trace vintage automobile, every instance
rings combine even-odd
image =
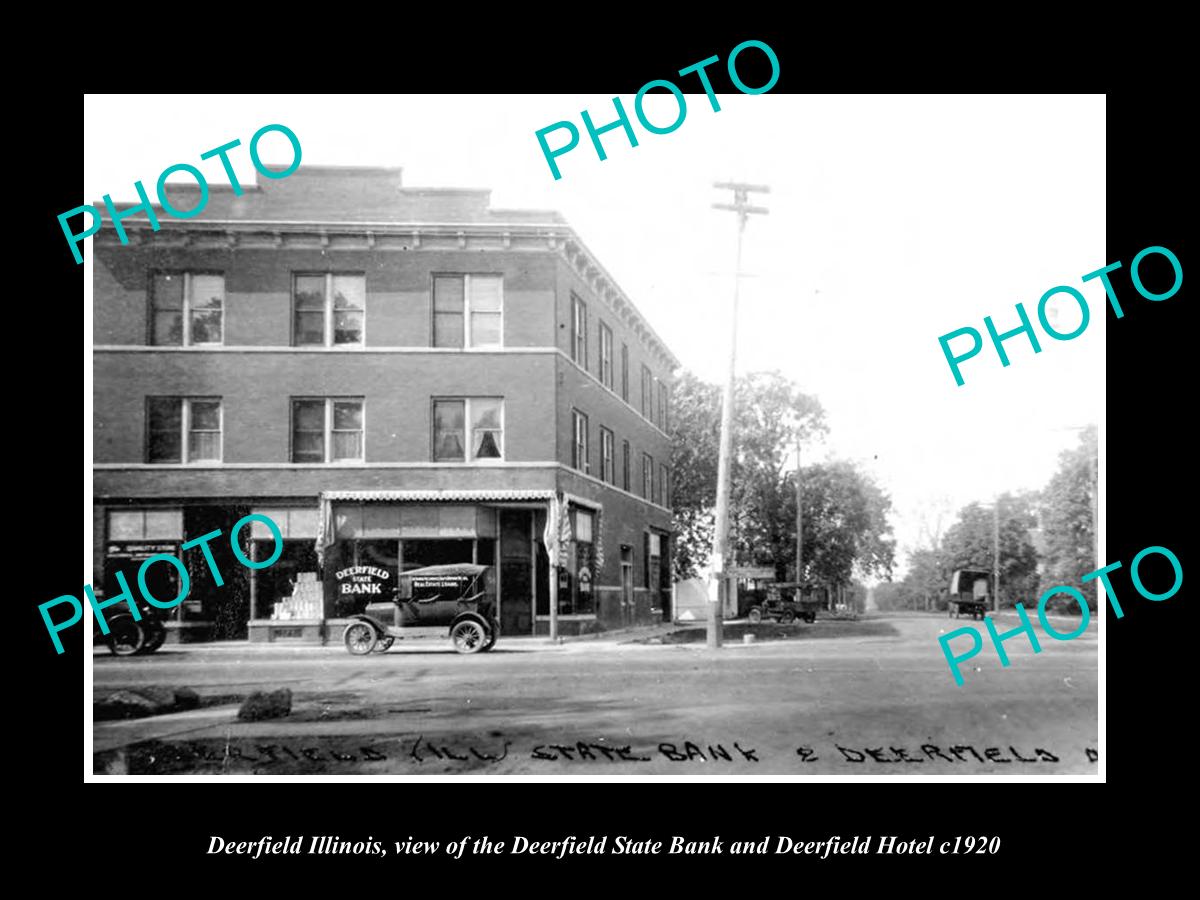
[[[799,618],[810,624],[814,622],[819,604],[815,599],[803,598],[797,583],[781,582],[771,582],[761,590],[749,592],[743,615],[752,623],[756,624],[766,619],[775,620],[785,624],[790,624]]]
[[[953,572],[951,580],[948,613],[950,618],[957,618],[961,615],[969,615],[973,618],[983,619],[992,606],[993,573],[982,569],[960,569]]]
[[[362,613],[353,615],[343,634],[345,646],[351,654],[360,655],[387,651],[397,639],[448,633],[454,649],[460,653],[486,652],[493,647],[499,634],[489,582],[491,568],[483,565],[463,563],[430,566],[401,573],[393,601],[368,604]]]
[[[166,629],[159,615],[148,605],[139,603],[140,620],[135,620],[128,611],[116,613],[106,619],[110,633],[106,636],[100,632],[98,624],[94,628],[94,641],[106,643],[112,655],[123,656],[151,653],[161,647],[166,638]]]

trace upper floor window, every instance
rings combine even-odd
[[[587,369],[587,308],[583,301],[572,293],[572,360],[583,368]]]
[[[629,397],[629,353],[627,344],[622,343],[621,352],[621,394],[622,400],[628,403]]]
[[[629,442],[626,440],[622,443],[623,449],[623,469],[622,486],[625,491],[630,491],[631,481],[631,451]]]
[[[361,346],[364,341],[364,327],[366,296],[366,278],[364,274],[296,274],[293,283],[293,343],[297,346]]]
[[[578,470],[587,473],[589,469],[588,436],[588,417],[577,410],[572,410],[573,426],[572,466]]]
[[[653,502],[655,498],[654,491],[654,460],[650,455],[643,453],[643,476],[642,495],[644,498]]]
[[[147,402],[147,461],[151,463],[175,463],[220,462],[222,457],[222,414],[220,398],[148,397]]]
[[[502,346],[503,277],[496,275],[465,275],[435,275],[433,282],[433,304],[434,346],[450,348],[481,348]]]
[[[454,461],[469,462],[487,459],[503,459],[504,450],[503,433],[503,400],[498,398],[448,398],[433,400],[433,456],[435,461]]]
[[[223,343],[223,314],[225,283],[224,274],[181,272],[156,272],[151,275],[151,344],[167,346],[218,345]]]
[[[642,370],[641,401],[641,414],[649,421],[653,421],[653,377],[647,366],[643,365]]]
[[[601,321],[599,327],[600,375],[601,382],[609,389],[613,389],[613,335],[611,329]]]
[[[660,380],[658,383],[658,421],[659,427],[665,432],[668,427],[668,388],[665,381]]]
[[[362,461],[364,457],[364,401],[360,398],[297,398],[292,401],[292,461],[302,463],[323,463],[345,461]]]
[[[614,436],[611,430],[601,426],[600,430],[601,446],[601,478],[605,483],[615,484],[615,477]]]
[[[661,464],[659,471],[659,480],[658,484],[659,496],[658,502],[664,506],[670,506],[669,489],[669,470],[665,464]]]

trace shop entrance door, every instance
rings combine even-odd
[[[531,635],[533,631],[533,595],[534,537],[532,529],[532,512],[528,510],[506,509],[500,511],[500,555],[501,569],[500,592],[500,613],[501,633],[505,635]]]
[[[627,545],[622,545],[621,552],[621,598],[622,624],[632,625],[634,616],[632,548]]]

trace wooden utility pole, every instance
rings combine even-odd
[[[802,583],[803,562],[802,545],[802,490],[801,467],[801,449],[799,432],[797,432],[796,445],[796,458],[797,462],[796,481],[796,565],[797,599],[802,599],[803,588]]]
[[[994,558],[993,573],[994,577],[993,598],[992,607],[994,612],[998,611],[1000,576],[999,524],[999,497],[997,497],[993,507],[994,531]]]
[[[714,187],[721,190],[729,189],[734,191],[734,204],[714,203],[713,208],[737,212],[738,216],[737,257],[731,317],[729,355],[727,376],[723,394],[716,503],[716,516],[712,562],[714,575],[717,579],[717,593],[711,598],[707,630],[707,647],[718,648],[722,642],[722,619],[728,584],[726,572],[729,562],[728,558],[729,502],[738,310],[743,238],[746,222],[750,214],[767,214],[768,209],[750,205],[747,198],[750,192],[769,193],[769,187],[739,183],[714,183]]]

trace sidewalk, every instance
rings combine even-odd
[[[498,643],[509,649],[527,652],[552,651],[566,648],[571,645],[583,645],[589,647],[613,646],[669,633],[685,627],[669,623],[613,630],[582,635],[560,636],[556,644],[547,636],[501,636]],[[347,652],[340,639],[336,638],[325,644],[281,642],[254,642],[239,640],[165,644],[155,655],[182,653],[262,653],[304,651],[343,654]],[[406,646],[443,645],[450,650],[449,637],[414,637],[396,640],[392,650],[402,649]],[[104,643],[96,642],[93,646],[93,656],[112,656]]]

